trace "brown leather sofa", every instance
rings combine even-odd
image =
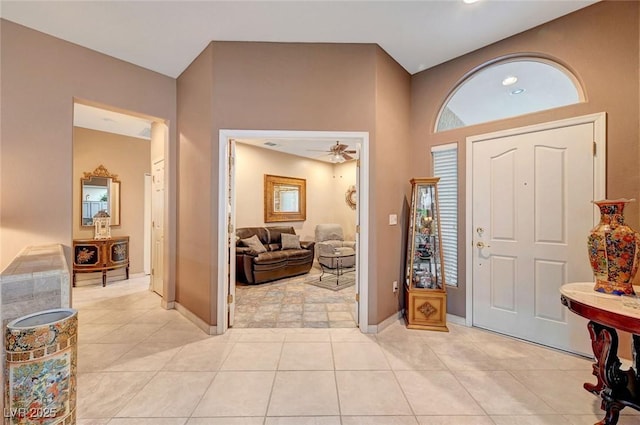
[[[236,233],[236,279],[241,282],[252,284],[257,284],[284,278],[308,273],[312,266],[314,259],[315,241],[300,241],[300,249],[282,249],[281,233],[285,233],[295,235],[294,227],[281,227],[253,227],[237,228]],[[245,246],[241,239],[251,238],[255,234],[268,251],[260,253],[255,252],[252,248]]]

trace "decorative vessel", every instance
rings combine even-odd
[[[76,381],[77,359],[77,311],[73,309],[54,309],[42,311],[16,319],[7,325],[6,333],[5,420],[6,425],[70,425],[76,423]]]
[[[600,211],[600,222],[592,229],[588,239],[588,250],[590,263],[596,279],[594,290],[603,293],[615,295],[630,295],[634,294],[632,283],[640,262],[640,234],[624,223],[623,211],[626,204],[636,199],[618,199],[616,200],[608,200],[594,201]]]

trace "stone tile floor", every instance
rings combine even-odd
[[[73,288],[73,306],[79,310],[78,425],[426,425],[591,425],[602,418],[599,399],[582,389],[582,382],[594,382],[590,360],[477,329],[450,324],[450,333],[409,330],[399,321],[375,335],[362,334],[357,328],[312,328],[231,329],[223,335],[208,336],[176,311],[160,309],[158,296],[148,291],[148,278],[109,283],[106,288],[96,285]],[[623,409],[619,425],[640,424],[640,417],[635,411]]]
[[[236,288],[236,303],[234,328],[351,328],[356,327],[355,316],[355,285],[337,291],[321,288],[304,282],[320,277],[321,270],[315,265],[308,274],[256,285],[252,285],[237,283]],[[335,276],[325,274],[323,279],[331,279],[335,280]]]

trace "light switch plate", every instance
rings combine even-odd
[[[397,214],[390,214],[389,217],[389,225],[397,225],[398,221],[397,220]]]

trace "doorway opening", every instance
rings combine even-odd
[[[275,140],[286,141],[294,141],[295,148],[304,151],[312,151],[322,144],[333,144],[344,139],[349,151],[353,148],[358,158],[353,193],[346,189],[349,193],[349,199],[356,203],[355,218],[355,280],[356,294],[353,301],[356,307],[356,320],[360,329],[366,333],[367,328],[368,220],[367,214],[368,208],[368,133],[362,132],[276,131],[246,130],[221,130],[219,149],[219,202],[220,208],[218,228],[219,232],[218,287],[217,333],[222,333],[234,323],[236,290],[235,285],[237,273],[235,256],[236,244],[236,228],[247,225],[237,226],[237,217],[239,209],[237,205],[237,180],[243,171],[235,168],[236,142],[249,141],[271,142]],[[263,187],[254,187],[259,205],[254,205],[260,212],[263,208]],[[254,226],[288,226],[293,223],[268,223],[266,217]],[[312,211],[306,211],[309,215],[309,226],[314,227]],[[308,227],[303,233],[307,236],[313,235]],[[306,180],[317,180],[318,176],[311,176]],[[322,182],[312,181],[317,187]],[[315,151],[316,157],[323,154]],[[295,229],[303,227],[299,223]],[[315,196],[312,192],[307,197]],[[305,156],[300,151],[298,155]]]
[[[166,209],[157,197],[152,199],[152,179],[166,181],[163,167],[162,176],[152,175],[153,164],[164,160],[168,151],[168,125],[161,119],[84,100],[74,99],[73,144],[73,228],[72,240],[91,241],[94,237],[94,228],[91,221],[94,214],[90,207],[99,206],[107,215],[117,217],[117,221],[110,222],[111,237],[128,237],[128,244],[119,247],[118,254],[129,268],[117,267],[107,269],[105,283],[124,279],[131,273],[132,277],[151,275],[149,288],[163,297],[162,306],[168,308],[164,296],[170,279],[165,278],[165,258],[163,251],[165,240],[161,238],[161,244],[152,244],[159,229],[153,223],[165,223]],[[110,195],[108,184],[105,193],[96,195],[80,186],[81,177],[88,171],[108,169],[113,181],[118,181],[117,190]],[[100,273],[92,273],[88,271],[82,274],[77,273],[77,285],[91,285],[101,282]],[[74,260],[74,271],[79,268]],[[162,192],[162,202],[166,193]],[[100,255],[108,256],[103,251]]]

